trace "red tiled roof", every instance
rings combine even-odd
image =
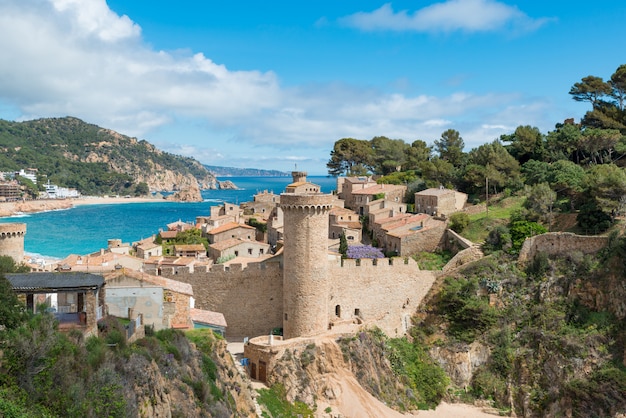
[[[455,193],[455,191],[451,189],[431,188],[416,193],[417,195],[432,196],[439,196],[451,193]]]
[[[213,235],[218,234],[222,232],[228,231],[232,229],[239,228],[250,229],[254,230],[255,228],[248,225],[236,223],[237,222],[230,222],[223,225],[213,229],[207,232],[208,234]]]
[[[192,321],[197,322],[224,327],[228,327],[224,315],[221,313],[193,308],[189,310]]]
[[[399,185],[383,184],[377,184],[363,189],[357,190],[352,192],[353,195],[373,195],[390,191],[398,190],[402,190],[406,189],[406,186]]]

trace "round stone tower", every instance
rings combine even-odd
[[[6,223],[4,224],[0,224],[0,256],[10,256],[17,264],[21,264],[24,260],[24,238],[26,231],[26,223]]]
[[[303,171],[292,171],[292,179],[293,183],[302,182],[306,182],[307,180],[307,172]]]
[[[280,199],[280,206],[284,215],[283,286],[283,335],[285,339],[318,334],[328,329],[328,297],[329,289],[327,273],[328,257],[328,233],[329,213],[332,206],[333,196],[329,194],[314,193],[308,194],[300,194],[282,193]]]

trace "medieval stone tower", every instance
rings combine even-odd
[[[26,223],[7,223],[5,224],[0,224],[0,256],[10,256],[17,264],[21,264],[23,262],[24,254],[24,238],[26,231]]]
[[[307,172],[303,171],[292,171],[292,178],[293,183],[304,182],[308,181],[307,180]]]
[[[284,214],[283,313],[283,334],[285,339],[304,336],[311,336],[326,331],[328,326],[328,305],[329,285],[327,273],[328,267],[327,251],[329,214],[334,197],[330,194],[314,193],[303,194],[283,193],[280,198],[280,206]]]

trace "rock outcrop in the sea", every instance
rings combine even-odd
[[[173,189],[175,192],[167,197],[167,200],[179,201],[184,202],[198,202],[203,200],[198,182],[196,180],[192,175],[190,175],[183,177],[178,177],[181,182],[173,185]]]
[[[228,180],[224,181],[219,181],[217,182],[218,186],[219,189],[226,190],[237,190],[239,189],[232,181]]]

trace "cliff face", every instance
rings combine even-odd
[[[6,161],[20,161],[19,166],[5,168],[17,169],[28,167],[36,168],[39,175],[57,185],[75,188],[84,194],[134,194],[137,186],[144,182],[151,191],[184,191],[184,200],[201,200],[196,190],[218,188],[216,177],[195,159],[167,153],[144,140],[138,140],[72,117],[39,119],[25,122],[10,122],[0,121],[0,147],[6,155]],[[145,192],[145,187],[139,187],[140,193]]]
[[[404,415],[388,406],[408,405],[407,398],[409,390],[395,377],[384,354],[384,344],[373,341],[369,333],[364,332],[358,337],[337,340],[322,337],[313,343],[305,344],[287,349],[279,359],[268,377],[268,385],[279,383],[284,386],[287,400],[291,402],[299,401],[316,407],[315,417],[361,416],[380,417],[403,417]]]
[[[255,411],[248,380],[239,374],[230,355],[226,350],[225,340],[203,339],[199,346],[189,343],[182,334],[171,333],[171,339],[167,344],[169,353],[164,353],[160,356],[154,356],[153,347],[145,347],[153,356],[134,353],[123,364],[121,372],[126,386],[125,394],[128,416],[145,417],[203,417],[207,416],[222,417],[255,417]],[[150,345],[149,340],[138,340],[138,344]]]

